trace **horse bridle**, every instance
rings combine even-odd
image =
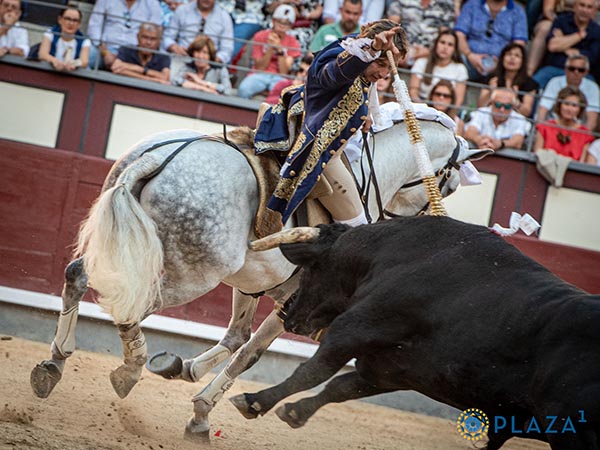
[[[355,177],[355,181],[361,197],[368,222],[371,223],[372,219],[368,211],[368,201],[371,182],[372,182],[376,197],[379,215],[378,221],[388,218],[402,217],[400,215],[392,212],[383,207],[381,196],[374,167],[373,161],[375,150],[374,144],[375,140],[373,138],[373,148],[372,153],[369,147],[367,137],[367,133],[363,131],[363,146],[362,151],[366,154],[369,167],[369,177],[362,186]],[[442,177],[437,185],[441,191],[450,177],[453,169],[460,170],[460,166],[458,162],[458,157],[460,153],[460,143],[456,139],[456,145],[451,155],[446,164],[435,173],[436,178]],[[410,188],[423,183],[423,180],[420,178],[402,185],[398,190]],[[430,205],[428,200],[423,207],[415,214],[416,216],[424,214]],[[364,168],[361,161],[361,168],[362,180],[365,180]]]

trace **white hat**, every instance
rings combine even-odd
[[[274,12],[272,16],[273,20],[274,19],[288,20],[292,25],[296,19],[296,14],[293,6],[284,4],[277,7]]]

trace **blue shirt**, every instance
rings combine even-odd
[[[526,42],[528,38],[528,32],[526,15],[524,9],[512,0],[508,0],[506,7],[498,13],[493,22],[485,0],[469,0],[462,8],[454,29],[465,34],[471,51],[478,54],[487,54],[495,56],[499,56],[502,50],[508,43],[518,40]]]
[[[586,29],[587,34],[585,39],[572,46],[578,49],[580,53],[588,57],[590,64],[590,70],[596,79],[600,81],[600,68],[598,63],[600,60],[600,25],[591,20]],[[556,17],[547,38],[548,42],[553,37],[553,33],[555,29],[561,30],[564,36],[576,33],[580,30],[575,22],[573,13],[565,13]],[[546,65],[562,68],[565,66],[567,55],[563,52],[547,52],[546,61]]]
[[[164,48],[167,49],[173,44],[177,44],[186,49],[193,40],[198,36],[201,29],[201,23],[204,20],[203,34],[211,38],[215,45],[217,56],[223,63],[229,63],[232,57],[234,45],[233,22],[231,16],[222,8],[216,4],[205,20],[197,6],[197,2],[194,1],[178,7],[172,17],[170,27],[165,30],[163,41]]]

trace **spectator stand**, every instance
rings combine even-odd
[[[232,95],[235,95],[236,89],[245,76],[251,71],[252,63],[251,57],[252,51],[252,41],[246,41],[245,50],[240,53],[240,58],[233,61],[227,66],[232,76],[232,82],[233,88]],[[471,111],[475,110],[480,89],[486,86],[481,84],[467,81],[467,90],[464,103],[460,109],[460,116],[466,123],[469,119]],[[23,25],[26,26],[29,32],[31,45],[41,41],[42,34],[47,28],[46,26],[22,20]],[[62,5],[60,4],[61,0],[53,0],[49,2],[37,0],[28,0],[28,7],[34,6],[56,12],[50,15],[54,18],[58,15],[58,10]],[[86,2],[79,2],[75,4],[82,10],[83,17],[81,29],[86,30],[86,26],[93,9],[93,5]],[[400,69],[400,74],[408,82],[411,71]],[[532,143],[530,138],[528,138],[525,150],[530,151],[532,147]],[[261,101],[266,92],[254,97],[257,102]],[[534,128],[536,121],[530,120]],[[176,58],[173,58],[173,64],[177,64]]]

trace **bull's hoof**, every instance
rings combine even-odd
[[[181,357],[169,352],[163,351],[152,356],[146,364],[146,368],[151,372],[159,375],[167,379],[181,378],[183,366],[183,362]]]
[[[30,376],[30,384],[36,396],[40,398],[47,398],[60,380],[62,376],[61,369],[56,364],[51,361],[44,361],[40,364],[37,364],[33,369]]]
[[[258,417],[261,413],[261,407],[259,403],[255,401],[251,404],[249,403],[248,394],[240,394],[229,398],[230,401],[246,419],[254,419]]]
[[[114,390],[118,396],[122,399],[127,396],[138,381],[141,374],[141,367],[132,368],[131,366],[123,365],[110,372],[110,380]]]
[[[297,411],[294,408],[293,404],[288,403],[283,405],[276,409],[275,413],[281,420],[287,423],[290,427],[295,428],[299,428],[305,425],[306,420],[300,418]]]
[[[197,443],[204,444],[210,443],[210,429],[204,424],[198,424],[193,417],[188,420],[184,434],[184,438],[185,440]]]

